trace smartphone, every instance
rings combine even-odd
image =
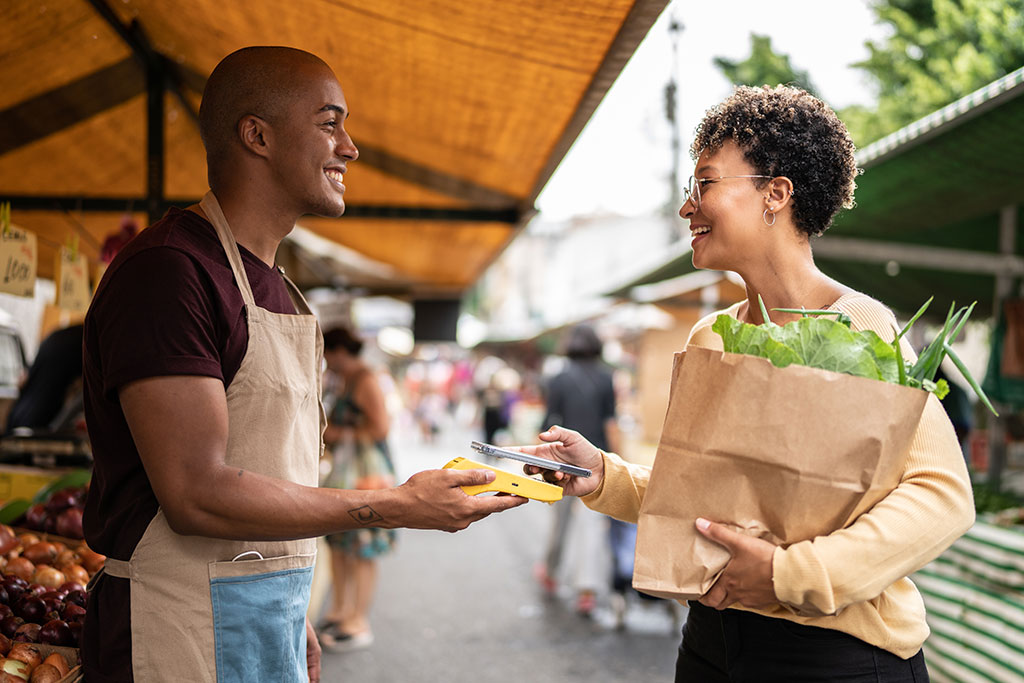
[[[495,457],[500,457],[512,459],[544,469],[559,471],[575,476],[587,478],[593,474],[591,470],[556,461],[546,459],[516,451],[512,451],[478,441],[472,441],[471,446],[474,450],[483,454]]]

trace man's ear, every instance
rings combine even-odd
[[[239,120],[237,132],[244,148],[257,155],[264,157],[268,155],[271,138],[270,128],[265,120],[254,114],[247,114]]]

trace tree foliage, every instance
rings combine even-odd
[[[840,112],[859,145],[870,142],[898,129],[1024,65],[1024,0],[873,0],[871,6],[879,22],[891,26],[892,34],[882,41],[866,41],[870,58],[853,65],[871,75],[877,89],[878,103],[876,108],[853,107]]]
[[[745,60],[737,61],[716,57],[713,62],[733,84],[756,86],[766,84],[772,86],[783,84],[798,86],[812,93],[815,92],[808,73],[793,67],[788,56],[777,53],[773,50],[770,37],[750,33],[751,53]]]
[[[889,27],[891,33],[882,40],[864,42],[870,54],[866,60],[851,65],[868,73],[878,98],[876,106],[854,105],[837,111],[859,146],[872,142],[934,111],[1024,65],[1024,0],[871,0],[871,8],[878,22]],[[787,83],[813,91],[808,73],[794,68],[788,56],[774,52],[769,37],[751,34],[751,56],[739,62],[716,57],[715,64],[732,83],[751,85]]]

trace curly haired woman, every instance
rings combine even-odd
[[[731,551],[732,559],[709,592],[691,605],[677,662],[676,681],[927,681],[928,676],[921,647],[929,632],[922,598],[908,576],[938,555],[974,523],[974,510],[969,479],[954,430],[934,395],[929,399],[908,453],[899,485],[874,507],[843,529],[784,547],[736,533],[722,525],[698,518],[698,531]],[[870,329],[891,341],[896,320],[884,305],[824,275],[814,263],[810,238],[827,230],[838,210],[852,206],[856,172],[853,145],[844,126],[827,105],[799,88],[738,87],[732,96],[706,113],[690,150],[697,163],[680,215],[690,221],[694,266],[737,272],[746,284],[747,299],[723,311],[747,323],[761,324],[759,295],[768,308],[836,309],[851,317],[854,329]],[[636,521],[651,472],[598,450],[575,432],[555,426],[540,436],[546,444],[524,450],[591,468],[595,475],[587,480],[558,476],[567,494],[582,496],[589,507],[626,521]],[[719,311],[697,322],[686,344],[721,349],[722,340],[709,329]],[[797,316],[772,315],[774,323],[783,324]],[[903,344],[904,357],[913,357],[909,345]]]

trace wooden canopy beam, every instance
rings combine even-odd
[[[457,208],[387,205],[370,205],[348,204],[344,217],[349,218],[388,220],[445,221],[516,224],[521,218],[516,207],[495,208],[483,206]],[[10,201],[12,210],[19,211],[51,211],[122,212],[133,206],[146,206],[147,198],[137,196],[105,197],[72,197],[68,196],[4,195],[4,201]],[[169,200],[162,197],[158,206],[157,220],[171,207],[183,208],[199,202],[199,198]]]

